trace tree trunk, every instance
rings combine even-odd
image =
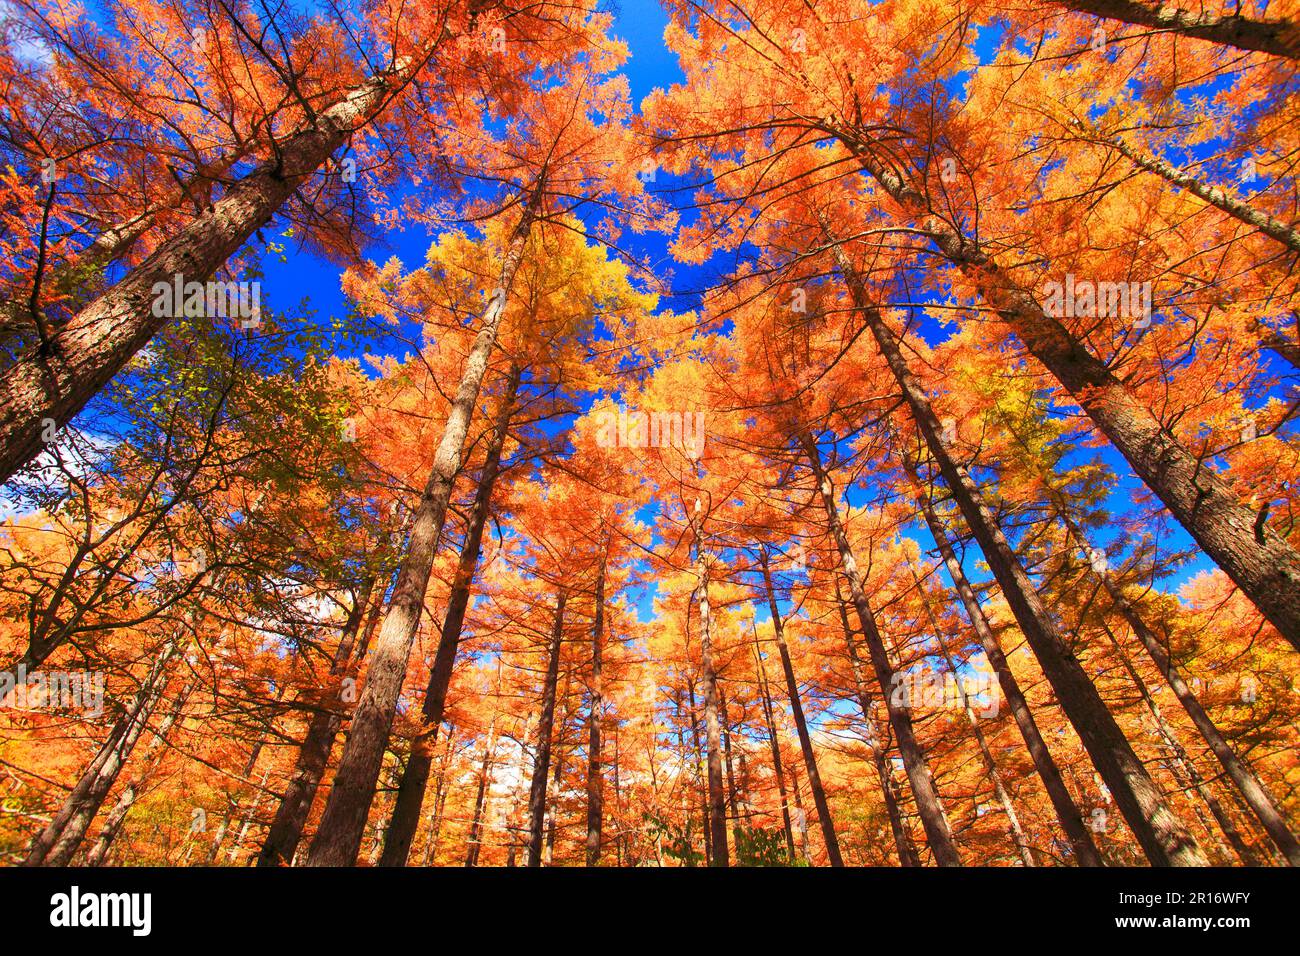
[[[86,856],[85,865],[93,867],[104,865],[109,850],[120,832],[131,809],[151,774],[155,771],[163,756],[166,738],[179,716],[193,688],[193,683],[186,685],[177,696],[173,705],[157,728],[153,732],[154,736],[144,756],[141,769],[128,783],[120,795],[118,801],[108,815],[96,841]]]
[[[842,250],[836,247],[836,257],[859,311],[870,328],[882,354],[890,366],[917,425],[969,527],[973,533],[1049,683],[1138,840],[1154,865],[1207,865],[1195,839],[1172,812],[1127,741],[1106,704],[1069,647],[965,468],[958,465],[942,440],[940,426],[928,398],[906,364],[894,334],[878,311],[867,303],[865,287]]]
[[[621,867],[626,856],[626,836],[622,823],[622,797],[620,779],[620,757],[618,725],[615,720],[613,739],[614,748],[613,763],[613,775],[614,805],[616,829],[615,841],[616,853],[616,865]],[[657,806],[657,794],[655,801]]]
[[[738,794],[734,771],[732,745],[732,731],[727,709],[726,695],[719,689],[719,710],[722,735],[727,798],[727,808],[731,823],[732,845],[736,847],[739,854],[740,826],[740,815],[738,809]]]
[[[790,766],[791,780],[791,791],[794,803],[794,817],[795,827],[799,834],[799,845],[804,862],[811,866],[812,862],[809,843],[807,816],[802,804],[800,783],[798,777],[797,764]]]
[[[701,644],[701,679],[704,701],[708,796],[708,830],[711,847],[710,865],[717,867],[729,866],[718,704],[717,680],[712,655],[712,626],[709,596],[709,557],[703,545],[698,520],[699,501],[696,501],[696,513],[690,518],[695,549]]]
[[[1036,865],[1029,845],[1017,814],[1004,785],[986,738],[967,694],[965,685],[952,656],[942,631],[933,613],[921,579],[909,563],[908,569],[915,586],[921,606],[944,661],[960,695],[963,708],[979,750],[996,797],[1007,818],[1012,837],[1024,866],[1031,867]]]
[[[586,866],[598,866],[601,849],[603,802],[601,760],[601,725],[603,702],[602,646],[603,638],[606,564],[608,560],[608,548],[606,548],[598,574],[595,592],[595,609],[592,633],[592,646],[593,654],[588,723],[587,810],[586,851]]]
[[[772,582],[767,551],[763,549],[760,554],[760,565],[776,642],[787,686],[788,696],[821,829],[827,851],[829,863],[833,867],[843,867],[843,861],[824,789],[821,780],[798,690],[798,685],[785,639],[783,625]]]
[[[569,723],[570,711],[568,704],[570,700],[571,672],[566,672],[564,688],[559,700],[565,702],[564,711],[561,715],[554,736],[552,751],[555,756],[554,767],[547,790],[545,824],[545,844],[543,854],[543,865],[548,867],[552,865],[554,858],[554,847],[558,826],[556,818],[556,807],[560,792],[564,767],[568,752],[564,746],[564,737]]]
[[[465,867],[473,867],[477,865],[482,840],[484,815],[486,811],[496,740],[496,714],[494,713],[485,748],[477,787],[473,817],[467,840],[468,845]]]
[[[922,489],[919,475],[910,456],[905,456],[908,471],[914,486],[915,499],[936,544],[963,607],[990,664],[998,678],[1000,690],[1010,709],[1064,832],[1073,847],[1077,864],[1081,866],[1104,866],[1103,861],[1079,808],[1069,791],[1059,769],[1044,740],[1023,692],[956,556],[945,528],[928,497]]]
[[[469,354],[420,504],[415,511],[407,547],[373,653],[365,686],[359,701],[320,826],[306,864],[313,866],[354,865],[362,840],[396,706],[405,677],[454,480],[460,468],[466,434],[496,337],[498,326],[543,193],[544,182],[539,180],[512,236],[502,265],[500,285],[492,294],[481,329]]]
[[[408,62],[377,75],[316,116],[309,126],[282,140],[275,156],[237,182],[117,283],[77,313],[66,326],[54,333],[48,349],[32,348],[0,377],[0,484],[40,452],[45,420],[63,428],[175,315],[154,316],[155,283],[172,284],[178,274],[186,282],[208,280],[356,130],[370,122],[385,107],[392,87],[404,80]]]
[[[1161,711],[1145,680],[1140,675],[1109,625],[1103,620],[1102,625],[1112,647],[1122,666],[1137,690],[1162,742],[1172,757],[1170,768],[1180,788],[1184,790],[1194,789],[1218,825],[1220,831],[1243,864],[1257,867],[1258,862],[1233,821],[1194,764]],[[1202,825],[1212,837],[1215,832],[1214,827],[1197,808]],[[1226,847],[1219,841],[1220,849],[1226,851]]]
[[[521,376],[521,369],[514,364],[510,370],[480,477],[441,632],[440,640],[425,691],[422,713],[425,731],[412,740],[410,754],[400,782],[380,861],[381,867],[405,866],[418,826],[432,761],[432,754],[445,706],[481,548],[482,537],[491,509],[491,499],[500,468],[500,459],[507,437]]]
[[[1260,52],[1291,59],[1300,59],[1300,33],[1295,25],[1286,20],[1260,20],[1238,15],[1179,9],[1159,2],[1153,5],[1139,0],[1056,0],[1061,5],[1079,12],[1216,43],[1244,50]]]
[[[1290,865],[1300,865],[1300,844],[1274,800],[1252,769],[1239,758],[1197,699],[1154,633],[1108,571],[1099,571],[1097,575],[1110,598],[1134,633],[1243,798],[1245,802]],[[1091,545],[1082,530],[1065,509],[1059,495],[1052,491],[1056,512],[1085,555],[1091,554]]]
[[[836,584],[836,603],[847,647],[855,692],[869,737],[868,741],[901,867],[921,866],[902,814],[899,789],[871,713],[871,704],[845,603],[837,579]]]
[[[260,785],[256,791],[252,802],[242,822],[234,842],[229,851],[228,858],[232,864],[236,863],[245,839],[263,799],[267,792],[265,785],[270,773],[269,768],[263,772],[260,782]]]
[[[960,866],[961,861],[941,805],[933,777],[915,735],[909,706],[896,702],[892,669],[881,633],[869,605],[853,551],[840,519],[831,480],[823,467],[817,446],[807,434],[798,436],[814,475],[832,536],[839,550],[844,575],[849,585],[850,599],[857,611],[897,743],[912,790],[917,809],[936,863],[943,866]]]
[[[335,693],[327,705],[314,711],[296,760],[294,770],[257,858],[257,866],[289,865],[293,859],[336,738],[344,719],[345,704],[340,693]],[[367,606],[372,606],[365,630],[370,632],[377,622],[382,605],[382,595],[374,596],[376,578],[372,575],[365,578],[345,625],[331,665],[330,676],[335,678],[350,667],[355,649],[360,654],[357,641]]]
[[[173,637],[163,647],[127,711],[120,717],[56,815],[33,842],[23,866],[66,866],[79,846],[125,763],[136,745],[165,689],[168,676],[168,665],[178,652],[181,645],[179,637]]]
[[[759,682],[760,695],[779,793],[783,825],[790,860],[792,864],[795,860],[795,848],[790,810],[780,749],[775,723],[772,703],[755,624],[753,634],[753,647]]]
[[[541,863],[544,825],[551,750],[551,738],[554,719],[561,648],[563,636],[564,610],[568,595],[562,589],[559,593],[548,653],[548,663],[543,688],[542,706],[537,729],[537,749],[534,762],[528,805],[529,813],[529,836],[527,862],[528,867],[539,867]]]
[[[1048,315],[1033,295],[1018,286],[977,244],[929,210],[925,198],[899,176],[872,157],[864,145],[843,132],[836,135],[853,152],[863,169],[912,215],[923,220],[922,230],[975,286],[1031,353],[1060,383],[1194,539],[1290,643],[1300,651],[1300,554],[1262,520],[1264,516],[1241,504],[1229,484],[1163,426],[1144,402],[1057,319]],[[866,305],[865,290],[859,279],[856,284],[859,309]],[[842,249],[836,246],[836,260],[848,264]]]
[[[1143,170],[1157,175],[1173,185],[1186,189],[1198,198],[1275,240],[1294,252],[1300,252],[1300,232],[1284,223],[1240,200],[1233,198],[1221,187],[1211,187],[1160,158],[1147,156],[1137,151],[1121,137],[1095,140],[1111,146],[1132,163]]]
[[[710,807],[707,780],[707,763],[705,755],[705,746],[702,742],[699,723],[697,704],[694,691],[694,681],[688,685],[688,700],[690,713],[694,760],[695,782],[700,800],[705,865],[711,865],[712,857],[712,830],[710,824]]]

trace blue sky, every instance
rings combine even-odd
[[[669,19],[657,0],[619,0],[614,33],[629,44],[630,57],[624,68],[634,104],[638,104],[656,88],[667,87],[684,79],[674,54],[665,47],[662,34]],[[347,307],[340,290],[339,268],[295,246],[291,239],[279,239],[286,244],[283,262],[276,256],[264,257],[267,297],[273,307],[282,309],[297,305],[302,296],[309,299],[319,322],[346,314]],[[664,300],[664,308],[685,312],[698,304],[697,290],[707,286],[729,263],[721,261],[691,268],[671,261],[666,252],[671,237],[661,234],[636,234],[628,232],[621,241],[637,256],[645,256],[674,272],[674,295]],[[433,237],[423,226],[389,232],[366,255],[380,262],[395,254],[408,270],[419,266]],[[1127,511],[1139,486],[1118,454],[1108,448],[1101,454],[1119,477],[1112,500],[1115,511]],[[1167,586],[1173,588],[1212,564],[1199,553]],[[983,30],[975,46],[982,59],[990,57],[1000,37],[999,30]],[[402,355],[410,347],[391,339],[372,343],[369,350]],[[1164,542],[1166,548],[1186,548],[1193,542],[1176,523],[1171,538]],[[856,506],[874,499],[875,489],[851,488],[846,498]],[[934,546],[925,529],[919,525],[905,530],[927,549]],[[649,617],[651,595],[647,593],[636,598],[643,617]],[[973,560],[967,562],[972,578],[983,578]],[[1096,534],[1098,544],[1105,544],[1112,535],[1102,532]],[[1091,449],[1073,458],[1073,464],[1094,454]],[[568,423],[555,421],[551,427],[558,430]],[[660,182],[650,188],[662,188],[670,184]]]
[[[633,103],[638,105],[655,87],[666,87],[683,79],[675,54],[667,50],[662,37],[669,18],[656,0],[620,0],[614,33],[628,43],[632,55],[622,71],[628,80]],[[306,295],[322,317],[346,315],[347,307],[340,289],[339,267],[297,247],[292,239],[281,236],[276,240],[285,245],[283,262],[277,254],[263,257],[267,295],[274,307],[283,309],[296,304]],[[368,258],[382,262],[396,254],[407,269],[419,268],[434,237],[423,226],[389,232],[365,252]],[[654,261],[666,261],[669,237],[662,234],[641,235],[626,233],[622,241],[636,256],[650,255]],[[698,288],[710,270],[689,269],[673,263],[684,290]],[[692,296],[685,302],[669,302],[667,307],[682,311],[694,305]],[[400,352],[404,347],[394,342],[393,351]]]

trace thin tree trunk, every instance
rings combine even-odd
[[[163,756],[167,736],[181,713],[194,685],[186,685],[177,696],[173,705],[157,728],[153,732],[153,738],[141,762],[142,768],[127,784],[114,807],[106,818],[98,837],[86,856],[85,865],[94,867],[103,865],[110,849],[120,832],[131,809],[151,774],[155,771]]]
[[[554,859],[554,848],[558,825],[556,818],[556,807],[559,797],[564,766],[568,752],[563,746],[565,733],[568,726],[570,714],[567,703],[570,699],[570,682],[571,672],[566,672],[564,690],[559,699],[566,702],[565,712],[560,719],[552,749],[555,754],[554,767],[547,790],[546,807],[545,846],[543,856],[543,865],[550,867]]]
[[[709,557],[704,547],[698,522],[699,501],[691,518],[697,578],[697,597],[699,606],[701,647],[701,679],[704,703],[708,788],[708,828],[712,850],[709,865],[719,867],[729,866],[718,705],[717,679],[712,656],[712,626],[709,596]]]
[[[784,832],[791,863],[795,861],[795,849],[792,824],[784,771],[776,729],[773,708],[755,624],[753,628],[753,647],[759,682],[760,695],[779,793]]]
[[[898,786],[871,713],[871,704],[846,607],[837,579],[836,584],[836,603],[848,651],[855,692],[869,737],[868,745],[871,751],[900,865],[907,867],[919,867],[920,862],[901,811],[901,797]]]
[[[326,706],[314,711],[296,760],[293,773],[282,797],[257,859],[257,866],[289,865],[294,858],[318,788],[325,771],[337,734],[343,723],[345,706],[341,693],[336,692]],[[364,579],[343,631],[331,665],[330,677],[336,677],[348,670],[353,657],[366,608],[371,606],[365,630],[369,633],[376,625],[382,606],[382,595],[374,598],[375,576],[369,575]]]
[[[445,706],[481,549],[482,536],[491,510],[491,500],[521,378],[520,366],[511,365],[474,499],[469,524],[453,581],[438,647],[426,687],[422,713],[425,730],[412,740],[410,754],[399,784],[393,813],[386,834],[380,865],[388,867],[405,866],[417,830],[432,762],[432,754]]]
[[[263,774],[258,788],[243,820],[234,842],[229,851],[228,858],[231,863],[236,863],[246,837],[263,799],[267,792],[265,785],[270,773],[269,767]]]
[[[443,820],[443,813],[447,794],[452,788],[447,779],[453,755],[453,748],[455,732],[455,725],[449,723],[444,745],[441,765],[436,774],[437,782],[435,788],[434,801],[429,818],[429,826],[430,834],[426,843],[421,865],[428,868],[432,859],[435,863]]]
[[[615,721],[613,738],[614,748],[613,770],[614,806],[616,829],[615,845],[616,849],[616,865],[621,867],[626,854],[626,836],[622,823],[622,798],[620,778],[620,746],[617,721]],[[657,806],[657,793],[654,801]]]
[[[136,745],[165,689],[169,664],[178,652],[181,644],[179,637],[172,637],[163,647],[128,709],[116,722],[110,734],[77,782],[58,813],[35,839],[23,864],[28,867],[43,866],[66,866],[78,848],[128,758]]]
[[[510,240],[502,265],[499,287],[492,294],[479,333],[469,354],[420,504],[416,510],[406,550],[373,653],[364,690],[359,700],[326,807],[307,862],[309,866],[353,865],[356,861],[416,632],[454,480],[460,468],[467,431],[504,309],[543,195],[544,181],[539,180]]]
[[[441,835],[445,820],[445,810],[448,797],[453,789],[454,782],[448,779],[453,755],[452,746],[452,734],[449,729],[443,763],[438,773],[437,791],[431,829],[432,833],[423,858],[423,866],[437,865],[437,857],[441,843]]]
[[[483,823],[489,793],[496,739],[496,712],[490,725],[477,787],[474,811],[467,842],[468,844],[465,867],[477,866],[483,834]]]
[[[794,812],[795,826],[799,834],[799,845],[803,859],[810,867],[812,863],[809,842],[807,816],[802,804],[801,791],[796,763],[790,767],[791,779],[791,790],[793,797],[795,810]]]
[[[737,806],[737,790],[733,762],[731,729],[726,702],[726,695],[719,690],[719,710],[723,744],[724,762],[727,793],[727,803],[728,813],[731,820],[732,845],[736,847],[739,854],[740,827],[740,818]]]
[[[850,599],[856,609],[867,643],[876,677],[879,684],[921,821],[936,863],[942,866],[960,866],[961,860],[942,808],[932,774],[915,735],[909,707],[896,701],[892,669],[880,630],[869,605],[855,556],[839,516],[833,485],[823,466],[816,443],[805,433],[799,436],[817,484],[831,534],[839,550],[844,575],[849,585]]]
[[[702,743],[693,680],[688,686],[688,700],[690,711],[693,745],[695,780],[700,802],[705,866],[711,865],[712,857],[712,832],[710,824],[710,811],[709,796],[706,779],[707,771],[705,753],[705,747]]]
[[[1258,866],[1259,862],[1219,800],[1195,766],[1186,750],[1179,741],[1154,698],[1146,682],[1140,675],[1109,625],[1103,620],[1102,625],[1112,647],[1122,666],[1137,689],[1145,707],[1162,741],[1172,757],[1170,768],[1183,791],[1194,789],[1218,825],[1220,831],[1242,863],[1248,866]],[[1207,832],[1213,836],[1215,829],[1198,809],[1198,814]],[[1220,840],[1220,849],[1227,851]]]
[[[767,551],[762,549],[759,558],[774,634],[787,687],[788,696],[820,825],[831,867],[842,867],[843,862],[828,803],[821,780],[798,690],[798,684],[784,636],[784,628],[772,582]]]
[[[1300,252],[1300,232],[1283,222],[1229,195],[1223,188],[1210,186],[1160,158],[1147,156],[1134,149],[1121,136],[1108,139],[1099,139],[1095,141],[1111,146],[1132,163],[1141,169],[1159,176],[1169,183],[1187,190],[1202,200],[1280,243],[1294,252]]]
[[[1206,866],[1206,861],[1191,833],[1172,812],[1054,622],[1028,576],[966,470],[957,464],[942,439],[940,426],[927,397],[905,362],[894,334],[878,311],[867,302],[865,287],[841,248],[835,247],[836,257],[859,311],[869,327],[898,384],[925,441],[1033,651],[1059,701],[1138,840],[1154,865]]]
[[[601,758],[601,724],[603,705],[602,645],[603,639],[606,565],[608,561],[608,548],[606,547],[598,574],[595,592],[595,609],[592,633],[592,671],[591,675],[588,728],[587,807],[586,866],[598,866],[601,850],[603,804]]]
[[[915,499],[933,538],[967,616],[991,666],[998,678],[1000,690],[1010,709],[1063,830],[1074,851],[1077,864],[1081,866],[1103,866],[1104,862],[1078,808],[1042,735],[1025,696],[989,623],[954,551],[947,532],[927,494],[922,490],[920,478],[911,455],[905,455],[905,464],[914,486]]]
[[[548,663],[543,688],[542,706],[537,729],[537,749],[534,762],[528,805],[529,815],[529,836],[527,862],[528,867],[539,867],[542,861],[543,833],[552,742],[551,738],[554,719],[560,658],[567,593],[561,589],[558,597],[548,654]]]
[[[518,739],[519,753],[512,773],[515,783],[509,796],[510,806],[505,822],[508,845],[507,867],[515,867],[519,846],[526,847],[527,841],[521,838],[522,826],[520,817],[528,808],[528,800],[523,795],[523,790],[528,753],[527,742],[531,736],[536,722],[534,715],[528,714],[522,733]]]
[[[954,681],[961,698],[963,709],[971,728],[996,797],[1007,818],[1012,837],[1024,866],[1031,867],[1036,865],[1032,852],[1012,802],[1005,787],[988,743],[966,692],[965,684],[959,672],[931,607],[920,578],[910,563],[908,569],[917,590],[918,597],[941,654]]]
[[[1131,601],[1126,597],[1109,571],[1098,571],[1097,575],[1115,607],[1119,610],[1188,715],[1265,831],[1291,865],[1300,865],[1300,844],[1274,800],[1252,769],[1235,752],[1199,702],[1179,671],[1175,668],[1160,640],[1147,624]],[[1091,554],[1091,546],[1083,531],[1068,513],[1058,495],[1053,491],[1055,510],[1085,555]]]
[[[1300,651],[1300,554],[1266,524],[1264,511],[1257,512],[1242,504],[1229,484],[1166,428],[1143,401],[1057,319],[1047,314],[1034,295],[1018,286],[985,251],[941,217],[931,214],[924,197],[896,173],[876,160],[864,145],[846,133],[831,130],[855,156],[864,170],[912,215],[923,220],[923,231],[975,286],[1038,361],[1046,367],[1194,539],[1290,643]],[[866,307],[865,288],[859,280],[849,282],[859,308]],[[836,260],[848,264],[842,249],[836,246]]]

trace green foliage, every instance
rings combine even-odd
[[[791,861],[782,830],[739,826],[734,827],[734,831],[736,864],[741,866],[764,867],[779,867],[795,865],[801,865],[803,861]]]
[[[692,820],[688,815],[685,824],[680,826],[669,820],[647,813],[643,818],[648,828],[652,840],[662,841],[661,845],[665,855],[680,862],[685,866],[697,866],[705,863],[704,854],[696,850],[693,843]]]

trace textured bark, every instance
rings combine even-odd
[[[442,719],[481,548],[482,537],[490,513],[492,496],[521,378],[520,367],[511,366],[476,491],[466,535],[455,574],[438,646],[425,691],[422,713],[425,731],[412,740],[410,753],[399,784],[393,813],[386,834],[380,866],[405,866],[417,831],[431,766],[433,750]]]
[[[563,692],[558,699],[565,702],[565,711],[560,717],[554,736],[552,751],[555,755],[554,766],[546,794],[545,835],[545,843],[543,855],[543,865],[550,867],[554,859],[554,846],[558,826],[556,818],[556,803],[558,799],[568,751],[564,746],[564,738],[571,714],[568,703],[571,699],[570,694],[571,672],[566,672]]]
[[[106,818],[99,835],[86,856],[85,866],[103,866],[110,848],[120,832],[130,811],[151,775],[156,769],[165,753],[164,746],[168,735],[181,713],[194,685],[189,683],[180,692],[161,723],[153,732],[153,738],[141,762],[142,766],[122,791],[117,802]]]
[[[527,867],[541,866],[542,848],[554,718],[565,609],[567,595],[563,590],[559,593],[548,653],[548,663],[544,680],[542,704],[537,731],[537,745],[528,800],[529,824],[529,838],[527,848]]]
[[[446,800],[453,787],[452,783],[448,778],[451,763],[454,753],[454,726],[449,726],[445,741],[441,764],[436,774],[437,781],[435,789],[434,803],[429,818],[429,837],[426,843],[421,865],[426,867],[436,863],[440,843]]]
[[[1142,645],[1199,732],[1256,818],[1291,866],[1300,865],[1300,844],[1274,800],[1252,769],[1238,756],[1197,699],[1180,672],[1175,668],[1159,637],[1154,633],[1108,571],[1098,574],[1107,593]],[[1057,512],[1085,555],[1091,553],[1090,545],[1081,528],[1069,515],[1059,497],[1054,494]]]
[[[729,863],[718,703],[717,679],[712,654],[712,624],[709,594],[709,557],[701,539],[696,502],[696,512],[691,518],[697,580],[695,595],[699,606],[701,650],[701,679],[704,701],[708,809],[707,828],[709,839],[709,866],[728,867]]]
[[[795,849],[792,824],[780,748],[776,730],[772,705],[765,669],[755,627],[753,635],[753,647],[759,682],[760,695],[779,793],[784,832],[791,863],[795,860]]]
[[[43,420],[51,419],[61,428],[174,317],[153,315],[154,283],[172,283],[177,274],[187,282],[208,280],[358,128],[370,122],[385,105],[391,88],[402,80],[406,64],[375,76],[330,107],[319,112],[311,124],[283,140],[275,156],[236,183],[106,292],[90,303],[53,335],[48,355],[33,347],[0,377],[0,484],[42,451]]]
[[[732,730],[728,715],[726,696],[719,688],[719,710],[722,735],[728,812],[731,822],[732,845],[738,848],[740,837],[740,816],[738,808],[738,793],[734,770],[732,747]]]
[[[139,690],[124,714],[116,721],[109,735],[75,785],[58,813],[34,840],[22,866],[66,866],[80,845],[126,761],[134,749],[164,691],[168,676],[168,666],[179,650],[180,640],[172,637],[159,653]]]
[[[776,641],[786,683],[788,696],[820,825],[831,867],[839,867],[844,865],[823,785],[820,776],[798,690],[798,684],[784,636],[784,628],[772,582],[767,551],[760,552],[760,566]]]
[[[857,612],[867,643],[874,671],[882,693],[920,818],[936,863],[943,866],[960,866],[961,860],[941,805],[933,777],[915,735],[909,708],[895,702],[893,692],[893,671],[881,633],[867,599],[863,580],[859,572],[855,556],[839,516],[832,481],[822,465],[819,451],[809,435],[803,433],[799,438],[816,481],[830,531],[839,551],[843,572],[849,587],[849,597]]]
[[[1042,602],[1034,586],[965,468],[958,465],[941,438],[941,427],[925,393],[907,365],[893,331],[867,299],[864,285],[838,245],[835,256],[857,307],[891,369],[915,421],[968,526],[975,537],[1047,679],[1134,834],[1154,865],[1207,865],[1195,839],[1168,806]]]
[[[343,723],[346,706],[340,695],[336,694],[327,704],[313,713],[295,763],[294,770],[267,833],[257,859],[257,866],[289,865],[293,860],[337,735]],[[344,627],[331,665],[330,676],[335,678],[351,668],[355,650],[357,661],[362,654],[357,642],[366,608],[371,606],[365,631],[372,632],[382,608],[382,595],[374,595],[376,579],[372,576],[365,579]]]
[[[1187,190],[1202,200],[1268,236],[1295,252],[1300,252],[1300,232],[1284,223],[1240,200],[1233,198],[1222,188],[1209,186],[1162,159],[1141,154],[1119,136],[1102,141],[1112,146],[1133,164],[1146,171],[1158,175],[1170,183]]]
[[[836,586],[836,603],[848,652],[855,692],[869,736],[868,744],[881,790],[900,865],[908,867],[921,866],[902,814],[899,788],[871,715],[871,703],[844,600],[837,579]]]
[[[913,217],[922,220],[921,230],[973,285],[1026,347],[1059,382],[1193,538],[1290,643],[1300,651],[1300,554],[1238,499],[1229,484],[1189,450],[1116,375],[1058,320],[1046,313],[1034,295],[1019,286],[978,244],[930,210],[925,198],[902,177],[872,156],[866,145],[844,131],[825,125],[855,156],[863,169]]]
[[[471,825],[467,839],[466,867],[473,867],[477,865],[481,848],[484,815],[486,811],[488,795],[491,779],[494,754],[496,745],[496,714],[494,713],[485,748],[477,786],[474,810]]]
[[[980,724],[980,720],[972,707],[964,684],[939,625],[935,618],[922,582],[910,564],[909,570],[927,621],[943,658],[960,694],[964,712],[985,765],[986,772],[1000,806],[1007,818],[1013,841],[1024,865],[1029,868],[1036,865],[1031,849]]]
[[[990,664],[998,678],[1000,690],[1009,707],[1061,825],[1073,848],[1078,866],[1100,866],[1104,863],[1076,802],[1071,795],[1039,729],[1023,692],[956,556],[946,530],[928,497],[920,488],[920,480],[910,456],[907,465],[914,484],[916,500],[971,624]]]
[[[586,785],[587,797],[586,866],[598,866],[601,851],[603,806],[601,736],[601,722],[603,714],[603,679],[602,666],[606,564],[608,560],[608,547],[603,554],[595,590],[595,611],[592,632],[592,650],[593,654],[588,721],[588,761]]]
[[[1291,59],[1300,59],[1300,33],[1294,24],[1286,20],[1258,20],[1243,16],[1182,9],[1159,2],[1153,4],[1136,0],[1057,0],[1061,5],[1078,12],[1208,41],[1248,51],[1260,52]]]
[[[1164,716],[1147,683],[1138,672],[1110,626],[1103,622],[1103,626],[1114,651],[1125,671],[1137,689],[1161,740],[1171,757],[1168,766],[1178,785],[1184,792],[1195,790],[1201,802],[1215,820],[1219,830],[1241,862],[1248,866],[1257,866],[1258,862],[1236,825],[1193,762]],[[1215,826],[1210,823],[1199,805],[1192,801],[1194,809],[1207,833],[1215,837]],[[1226,853],[1227,849],[1222,840],[1218,840],[1219,848]]]
[[[530,229],[540,205],[545,183],[539,180],[507,247],[498,288],[493,292],[478,335],[470,351],[420,503],[414,513],[408,543],[373,653],[367,676],[324,813],[307,862],[309,866],[354,865],[361,844],[397,702],[405,676],[454,480],[459,470],[468,427],[497,334],[498,326],[523,255]]]

